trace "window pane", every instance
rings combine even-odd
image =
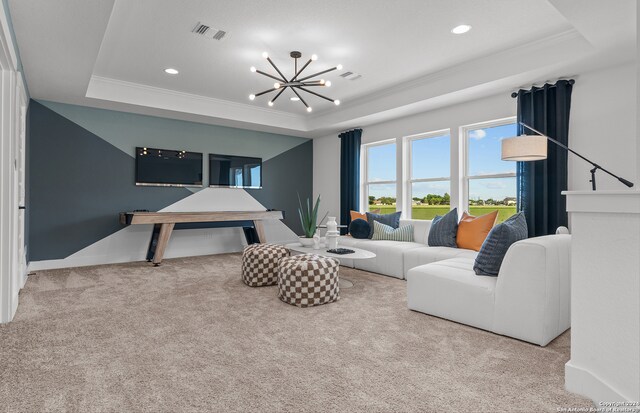
[[[368,211],[379,210],[381,214],[391,213],[396,211],[396,183],[392,184],[372,184],[368,185],[368,190],[369,200]]]
[[[375,146],[367,148],[367,178],[368,182],[385,181],[396,181],[396,146],[394,142],[389,144]]]
[[[511,177],[507,178],[491,178],[469,179],[469,213],[475,216],[482,215],[493,211],[497,209],[499,212],[497,222],[502,222],[509,217],[516,213],[516,177]]]
[[[450,177],[450,139],[449,134],[437,137],[419,139],[411,141],[411,153],[412,157],[411,164],[412,169],[411,174],[412,179]]]
[[[484,175],[504,173],[516,173],[516,162],[506,161],[501,161],[501,139],[515,136],[517,132],[516,123],[481,129],[470,130],[467,135],[468,141],[468,176]]]
[[[435,181],[433,182],[420,182],[412,183],[412,219],[432,219],[437,215],[443,215],[450,211],[450,181]]]

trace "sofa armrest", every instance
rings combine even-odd
[[[562,234],[531,238],[514,243],[508,250],[501,267],[496,285],[495,298],[494,332],[518,338],[544,346],[570,327],[570,244],[571,236]]]

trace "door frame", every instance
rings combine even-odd
[[[25,248],[20,248],[18,241],[22,235],[24,244],[24,222],[26,217],[20,220],[20,210],[18,206],[25,191],[25,171],[24,154],[26,150],[25,134],[26,130],[26,108],[28,104],[28,98],[22,74],[19,70],[17,56],[5,11],[0,7],[0,323],[11,321],[18,306],[19,292],[26,280],[26,257],[20,257]]]

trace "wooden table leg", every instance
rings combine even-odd
[[[254,222],[254,226],[256,230],[258,237],[259,242],[261,243],[265,243],[266,241],[266,235],[265,235],[263,222],[259,220],[256,220],[252,222]]]
[[[162,261],[164,253],[174,227],[176,223],[163,223],[160,229],[160,232],[157,243],[155,253],[153,257],[153,262],[154,266],[158,266]]]

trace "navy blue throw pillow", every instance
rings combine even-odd
[[[362,219],[355,219],[350,223],[349,228],[349,233],[353,238],[358,239],[364,239],[368,238],[370,230],[370,225],[366,220]]]
[[[455,208],[443,216],[436,215],[432,221],[428,236],[428,245],[433,247],[438,246],[457,248],[456,238],[458,226],[458,219],[457,208]]]
[[[370,227],[370,231],[367,238],[371,239],[373,237],[374,227],[373,222],[377,221],[383,224],[390,226],[394,229],[398,229],[401,213],[401,211],[389,214],[374,214],[366,211],[367,220]]]
[[[520,212],[492,228],[484,242],[475,260],[473,269],[477,275],[498,276],[501,264],[510,246],[514,243],[528,237],[528,230],[526,220],[524,213]]]

